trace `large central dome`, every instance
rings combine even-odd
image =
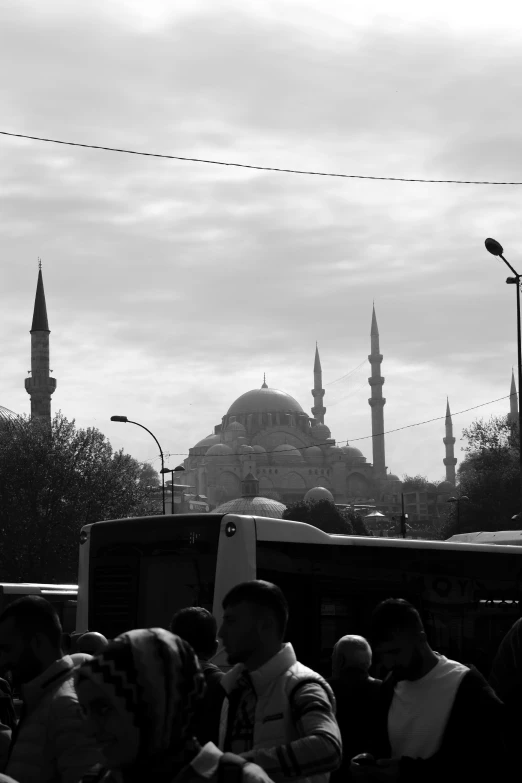
[[[264,387],[249,391],[240,396],[231,406],[228,411],[228,415],[236,415],[265,412],[302,413],[304,412],[299,403],[292,397],[288,394],[280,390]]]

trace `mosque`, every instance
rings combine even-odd
[[[370,464],[359,449],[349,445],[338,446],[325,422],[324,391],[322,387],[322,371],[318,347],[315,351],[312,415],[308,415],[297,400],[285,392],[268,386],[265,379],[261,387],[244,393],[234,401],[213,432],[191,448],[184,464],[183,484],[194,486],[197,495],[207,497],[210,507],[231,510],[230,502],[253,494],[244,490],[245,479],[251,487],[253,482],[263,498],[287,505],[301,499],[314,487],[322,487],[330,491],[336,504],[362,505],[371,503],[390,514],[401,514],[401,480],[387,469],[385,457],[383,378],[381,374],[382,357],[376,314],[373,307],[371,326],[371,351],[368,359],[371,367],[369,403],[371,410],[373,460]],[[456,463],[451,415],[448,402],[446,414],[445,460],[446,481],[440,491],[448,493],[454,492]]]

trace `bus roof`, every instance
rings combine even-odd
[[[446,539],[451,542],[462,542],[478,544],[490,544],[501,545],[522,546],[522,530],[504,531],[484,531],[458,534]]]

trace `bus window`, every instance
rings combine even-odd
[[[288,638],[294,645],[299,659],[329,676],[332,647],[345,634],[368,635],[371,612],[380,601],[391,597],[408,599],[421,612],[430,642],[435,650],[461,661],[474,664],[487,676],[495,652],[505,632],[519,615],[520,587],[519,558],[504,552],[474,552],[436,547],[428,549],[381,546],[323,545],[275,541],[257,541],[257,577],[279,584],[287,597],[290,608]]]
[[[167,627],[174,612],[189,605],[199,605],[212,611],[219,534],[221,515],[193,514],[184,516],[160,516],[145,518],[135,518],[95,523],[90,529],[88,575],[88,608],[87,613],[89,630],[98,631],[110,638],[133,628],[154,626]],[[86,599],[80,594],[80,602]]]

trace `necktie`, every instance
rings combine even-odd
[[[256,710],[257,698],[253,684],[249,673],[245,670],[238,679],[236,688],[233,693],[237,700],[235,712],[232,717],[233,722],[230,740],[230,751],[237,754],[247,752],[253,748],[254,740],[255,712]]]

